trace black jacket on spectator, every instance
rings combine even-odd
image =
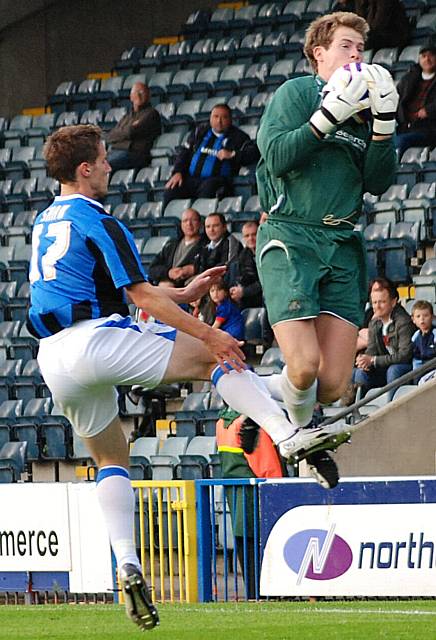
[[[406,46],[409,42],[411,31],[411,26],[403,3],[399,0],[356,0],[356,13],[365,18],[369,25],[370,29],[365,48],[375,50],[386,47],[401,47]]]
[[[238,241],[236,237],[227,233],[227,234],[218,245],[218,246],[211,250],[209,250],[207,244],[201,247],[196,264],[196,273],[200,273],[212,267],[227,264],[235,260],[241,251],[242,249],[242,244]]]
[[[240,284],[244,290],[243,296],[239,303],[241,308],[258,307],[263,306],[262,288],[259,280],[254,252],[247,247],[244,247],[238,256],[237,260],[231,265],[231,279],[230,286]]]
[[[407,118],[407,108],[409,101],[416,96],[418,86],[422,79],[422,70],[419,64],[416,64],[402,77],[398,85],[398,90],[400,97],[397,115],[398,127],[398,132],[403,133],[409,131],[426,130],[433,139],[436,139],[436,75],[433,79],[424,104],[428,117],[424,119],[416,120],[410,127]],[[430,139],[428,144],[435,144]]]
[[[153,259],[148,270],[148,275],[150,280],[153,284],[157,284],[164,279],[168,279],[168,272],[173,266],[174,255],[179,244],[182,240],[174,239],[167,242],[161,250]],[[201,249],[204,244],[204,237],[202,237],[194,244],[192,246],[182,261],[175,266],[185,266],[189,264],[193,264],[198,267],[200,253]]]
[[[236,155],[230,160],[221,161],[217,160],[215,164],[219,167],[225,163],[229,163],[229,177],[237,175],[241,166],[245,165],[256,164],[260,156],[256,143],[252,141],[246,133],[233,125],[231,125],[225,133],[226,137],[224,148],[230,151],[235,151]],[[191,161],[195,153],[201,144],[207,132],[210,131],[210,125],[206,124],[198,127],[192,132],[176,158],[173,169],[173,174],[179,172],[183,175],[188,175]]]

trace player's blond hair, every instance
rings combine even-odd
[[[304,48],[304,53],[316,73],[318,66],[313,54],[314,47],[321,46],[328,49],[332,42],[334,34],[338,27],[344,26],[352,29],[359,33],[365,41],[369,30],[369,27],[365,19],[352,12],[336,12],[326,15],[320,16],[311,23],[306,32]]]

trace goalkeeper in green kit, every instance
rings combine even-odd
[[[361,233],[354,228],[361,211],[363,193],[382,194],[393,181],[396,164],[393,137],[398,97],[390,72],[377,65],[366,65],[362,61],[368,26],[364,19],[350,12],[338,12],[317,18],[308,28],[305,41],[305,54],[314,69],[314,75],[289,80],[278,89],[263,114],[257,140],[261,156],[257,171],[258,190],[263,209],[269,213],[267,222],[259,228],[257,240],[257,263],[270,322],[286,363],[281,376],[276,382],[285,402],[291,422],[298,428],[297,434],[306,436],[308,450],[317,439],[320,429],[311,422],[315,402],[330,403],[340,397],[351,377],[358,329],[362,319],[367,289],[365,249]],[[309,466],[314,465],[319,475],[337,475],[336,465],[325,450],[307,457]],[[278,446],[282,455],[287,458],[287,441]]]

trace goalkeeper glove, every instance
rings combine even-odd
[[[396,122],[395,119],[399,98],[394,82],[391,75],[388,70],[377,64],[367,65],[362,72],[367,80],[369,92],[369,99],[373,120],[373,134],[386,136],[394,134]]]
[[[312,116],[309,122],[321,137],[333,131],[337,125],[344,122],[356,113],[367,106],[366,95],[368,91],[368,87],[366,81],[361,73],[354,76],[350,76],[350,81],[343,89],[328,91],[322,101],[320,107]]]

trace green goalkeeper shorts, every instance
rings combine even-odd
[[[367,294],[367,276],[365,247],[361,233],[350,229],[340,230],[271,219],[259,227],[257,238],[256,256],[258,269],[269,319],[271,326],[283,321],[316,317],[321,313],[330,313],[357,326],[361,326]]]

